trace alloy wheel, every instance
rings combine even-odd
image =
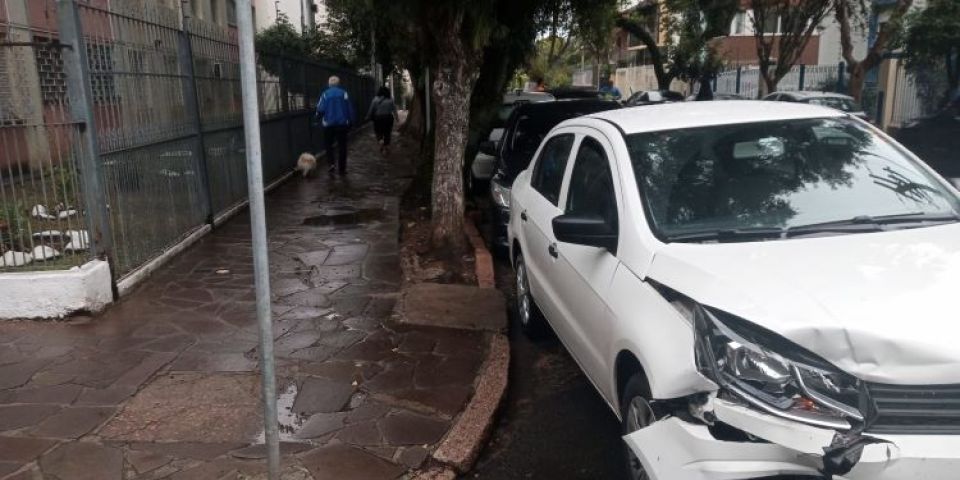
[[[641,396],[636,396],[630,402],[624,419],[625,425],[625,433],[627,434],[635,432],[652,424],[656,419],[654,412],[647,400]],[[629,447],[626,447],[628,458],[628,470],[631,480],[649,480],[649,477],[640,460]]]
[[[516,269],[517,295],[517,299],[519,307],[519,319],[522,326],[526,327],[530,325],[532,310],[532,301],[530,297],[526,272],[524,264],[522,260],[518,262]]]

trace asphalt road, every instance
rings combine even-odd
[[[526,338],[517,327],[512,308],[514,300],[511,272],[508,263],[500,262],[497,266],[498,286],[506,293],[511,309],[511,356],[510,387],[491,441],[483,452],[473,472],[464,477],[497,480],[528,479],[577,480],[622,479],[621,471],[621,446],[618,421],[556,337],[533,342]]]

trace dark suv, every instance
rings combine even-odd
[[[503,135],[498,143],[484,142],[480,147],[482,152],[496,157],[496,169],[490,183],[492,202],[493,235],[491,239],[493,250],[498,253],[505,253],[508,247],[507,228],[509,217],[510,188],[517,175],[528,167],[542,140],[552,128],[567,119],[598,112],[620,108],[618,102],[594,99],[566,100],[521,105],[514,110],[506,123]]]

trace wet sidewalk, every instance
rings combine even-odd
[[[24,322],[0,323],[0,478],[81,480],[144,479],[231,479],[264,478],[263,450],[253,446],[262,433],[249,220],[241,214],[149,278],[143,286],[99,317],[82,324]],[[482,332],[393,326],[389,319],[399,294],[398,207],[404,169],[379,156],[371,133],[362,133],[351,147],[350,174],[345,178],[329,178],[322,159],[318,175],[309,180],[294,179],[267,197],[267,210],[285,478],[296,479],[397,479],[424,462],[471,396],[486,346]]]

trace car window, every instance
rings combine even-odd
[[[617,209],[612,176],[610,165],[603,147],[596,139],[588,136],[584,138],[577,153],[573,170],[571,174],[566,210],[566,214],[576,216],[599,216],[616,230],[618,223]]]
[[[532,176],[531,185],[554,205],[558,205],[560,190],[567,163],[574,140],[574,134],[562,134],[551,138],[545,144],[537,161]]]
[[[896,146],[855,121],[844,118],[825,118],[702,127],[628,135],[627,143],[636,177],[656,230],[665,237],[709,230],[730,230],[754,228],[776,229],[806,226],[853,219],[906,215],[960,215],[960,199]]]

